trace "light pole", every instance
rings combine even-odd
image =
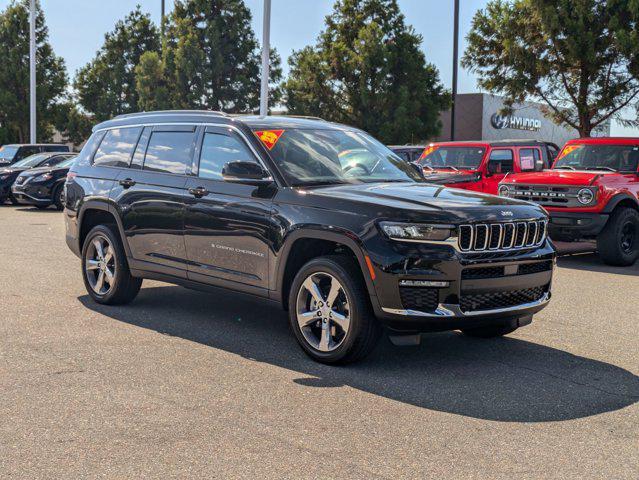
[[[451,132],[450,134],[451,140],[455,140],[455,118],[458,74],[458,57],[459,23],[459,0],[454,0],[454,32],[453,55],[453,66],[452,91],[451,122],[450,120]]]
[[[29,56],[30,62],[30,143],[36,143],[36,61],[36,17],[35,0],[30,0],[30,52]]]
[[[161,33],[162,37],[164,37],[165,19],[165,0],[161,0]]]
[[[262,53],[262,73],[260,99],[260,115],[265,117],[268,113],[268,99],[269,85],[270,63],[270,32],[271,10],[271,0],[264,0],[263,32]]]

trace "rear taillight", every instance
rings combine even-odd
[[[66,176],[66,181],[69,182],[73,180],[74,180],[77,175],[75,172],[68,172]]]

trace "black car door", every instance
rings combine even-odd
[[[241,135],[229,128],[217,127],[207,127],[201,133],[196,154],[195,173],[187,182],[190,198],[187,202],[185,221],[185,240],[189,264],[188,279],[219,285],[221,280],[249,286],[266,289],[268,282],[268,274],[272,199],[275,192],[274,186],[260,187],[223,181],[222,168],[226,163],[236,161],[249,161],[259,163],[255,153],[249,147]]]
[[[190,173],[196,138],[196,127],[188,125],[161,125],[163,126],[146,127],[139,140],[130,167],[122,170],[112,191],[111,196],[119,209],[125,235],[128,241],[131,257],[130,264],[134,268],[186,278],[187,263],[184,239],[184,212],[187,193],[186,189],[187,175]]]

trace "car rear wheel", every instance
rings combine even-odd
[[[344,364],[356,361],[368,355],[374,348],[381,334],[382,329],[373,313],[366,288],[360,271],[356,263],[349,257],[336,255],[316,258],[305,264],[294,278],[289,297],[289,322],[296,339],[307,354],[316,361],[329,364]]]
[[[631,208],[621,208],[614,211],[603,230],[597,239],[597,246],[599,254],[602,259],[606,264],[616,266],[626,266],[633,265],[639,257],[639,212]]]
[[[19,203],[17,199],[12,195],[8,195],[10,196],[8,198],[12,205],[18,205]]]
[[[464,334],[471,337],[482,338],[492,338],[506,335],[511,333],[518,329],[518,327],[508,326],[497,326],[481,327],[461,330]]]
[[[118,234],[112,226],[100,225],[93,228],[86,237],[82,251],[82,270],[84,283],[88,293],[98,303],[114,305],[128,303],[135,298],[141,287],[142,279],[133,277],[130,272],[123,247]]]

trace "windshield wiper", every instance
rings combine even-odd
[[[560,166],[552,168],[556,170],[559,169],[566,169],[574,171],[577,170],[574,167],[570,166]]]
[[[605,166],[595,166],[591,167],[585,167],[586,170],[605,170],[614,172],[618,171],[613,168]]]

